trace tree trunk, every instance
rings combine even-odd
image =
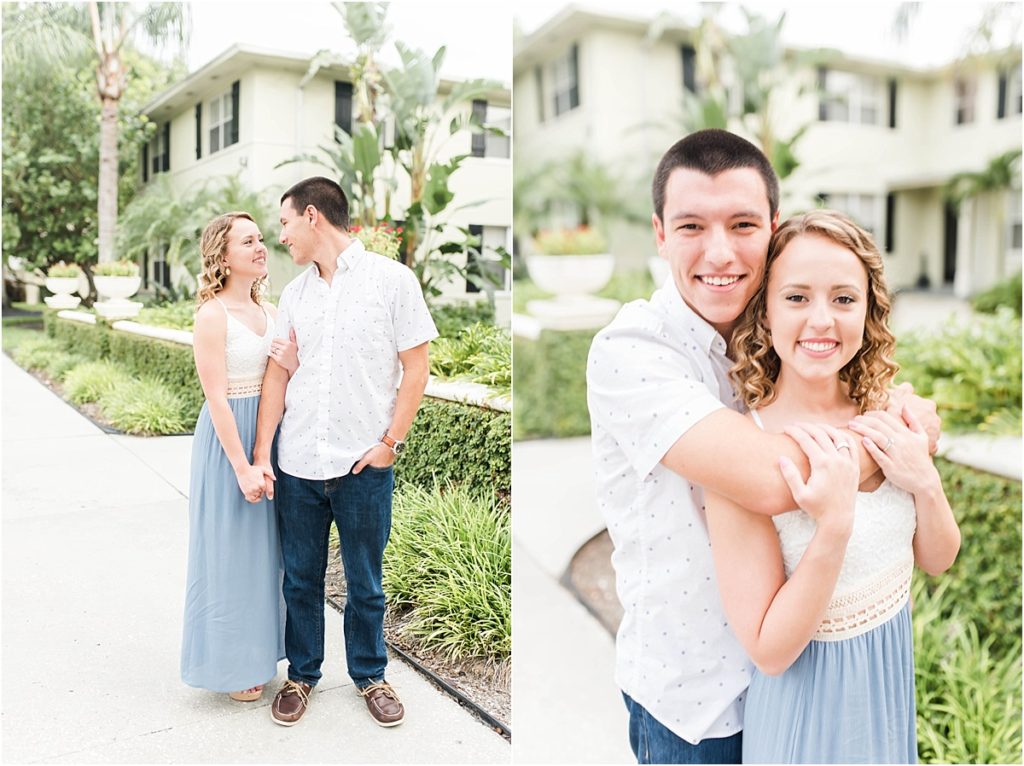
[[[114,242],[118,208],[118,100],[103,96],[101,112],[98,197],[99,262],[115,261]]]

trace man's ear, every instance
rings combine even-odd
[[[656,246],[659,252],[659,254],[664,246],[665,236],[663,225],[657,213],[653,213],[652,216],[652,225],[655,235],[655,240]]]
[[[319,218],[319,211],[312,205],[307,205],[304,212],[304,216],[308,219],[311,226],[315,227]]]
[[[775,214],[771,221],[771,232],[774,233],[777,229],[779,225],[779,221],[781,212],[782,211],[777,209]]]

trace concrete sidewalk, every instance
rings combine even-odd
[[[191,437],[142,438],[106,435],[3,355],[2,360],[3,638],[2,721],[4,762],[103,763],[509,763],[510,745],[396,657],[390,662],[388,675],[409,710],[405,724],[392,730],[374,725],[345,671],[341,616],[326,608],[327,661],[307,719],[293,729],[273,725],[268,703],[284,676],[284,662],[263,701],[247,704],[183,685],[178,675],[187,545],[187,486]]]

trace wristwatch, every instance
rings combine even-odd
[[[380,441],[390,448],[396,457],[404,450],[406,443],[405,441],[396,439],[392,437],[386,432],[381,438]]]

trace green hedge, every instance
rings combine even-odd
[[[408,446],[396,465],[396,480],[410,482],[426,488],[433,488],[436,483],[465,483],[474,489],[496,491],[500,497],[509,498],[511,490],[511,451],[510,414],[435,398],[425,398],[407,437]]]
[[[595,331],[556,331],[544,330],[536,341],[515,336],[513,375],[514,387],[515,439],[585,435],[590,433],[590,420],[586,400],[586,361]]]

